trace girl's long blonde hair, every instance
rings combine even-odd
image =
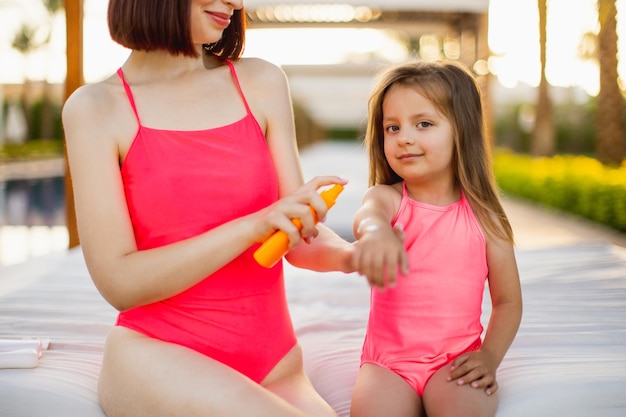
[[[501,204],[493,172],[490,149],[485,139],[480,88],[475,79],[464,66],[454,61],[424,62],[420,61],[402,64],[388,69],[378,81],[369,99],[369,114],[365,140],[365,145],[369,154],[370,174],[369,185],[384,184],[390,185],[404,180],[391,169],[385,157],[384,148],[383,116],[382,105],[386,94],[392,85],[398,84],[416,89],[422,95],[431,101],[438,111],[452,123],[454,137],[453,166],[455,180],[465,195],[483,228],[492,235],[513,242],[513,232],[506,214]]]

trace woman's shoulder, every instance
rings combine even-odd
[[[67,99],[62,110],[62,122],[68,138],[79,139],[84,142],[91,142],[96,141],[104,143],[103,138],[109,138],[115,140],[120,137],[133,137],[137,128],[136,120],[133,114],[122,84],[115,73],[110,77],[101,81],[83,85],[74,91]]]
[[[235,64],[243,68],[256,70],[282,72],[281,68],[278,65],[267,60],[259,57],[242,57],[235,61]]]
[[[277,65],[264,59],[256,57],[242,57],[234,63],[238,76],[243,79],[247,79],[253,82],[262,80],[263,83],[273,84],[278,83],[284,83],[286,79],[286,75],[282,69]]]
[[[264,130],[270,120],[282,123],[291,120],[291,116],[286,112],[291,112],[291,106],[288,83],[287,77],[281,68],[273,63],[259,58],[242,58],[234,63],[239,82],[249,104],[255,117]]]
[[[63,117],[75,114],[80,114],[88,116],[91,114],[102,114],[101,112],[106,111],[110,112],[111,109],[115,108],[116,100],[119,100],[119,96],[116,92],[120,85],[115,81],[116,74],[106,79],[93,83],[83,85],[76,89],[67,99],[63,107]]]

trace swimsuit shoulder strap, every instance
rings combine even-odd
[[[121,66],[117,71],[117,73],[119,77],[120,78],[124,88],[130,104],[135,115],[137,121],[140,126],[141,126],[141,124],[132,92],[130,88],[130,87],[126,81]]]
[[[230,69],[232,75],[241,97],[245,106],[246,110],[249,115],[253,114],[252,113],[249,106],[242,89],[236,72],[233,63],[227,59],[226,63]]]

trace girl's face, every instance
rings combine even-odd
[[[243,6],[243,0],[191,0],[191,33],[194,44],[209,44],[219,41],[222,37],[223,31],[228,27],[231,18],[235,10],[240,10]]]
[[[392,169],[402,178],[408,182],[422,183],[430,180],[453,180],[452,158],[454,149],[453,128],[449,120],[439,113],[430,100],[422,95],[413,87],[402,85],[393,85],[387,92],[382,103],[384,140],[384,152],[387,160]]]

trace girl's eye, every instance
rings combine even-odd
[[[396,125],[388,125],[390,126],[386,126],[384,130],[387,132],[395,132],[399,130],[399,127]]]
[[[417,124],[417,127],[422,128],[426,128],[433,125],[432,124],[432,123],[426,121],[422,121]]]

